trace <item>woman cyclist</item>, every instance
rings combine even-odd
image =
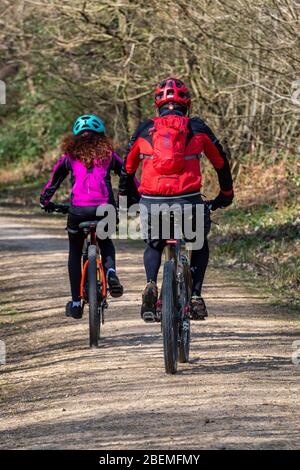
[[[105,127],[103,121],[94,115],[84,115],[77,118],[73,126],[73,133],[67,135],[63,138],[61,146],[63,154],[53,169],[52,177],[44,187],[40,195],[40,203],[42,208],[48,212],[52,212],[54,208],[51,199],[63,180],[70,174],[72,187],[71,204],[68,215],[67,228],[69,240],[69,253],[68,266],[71,289],[72,299],[66,306],[66,315],[78,319],[82,318],[82,308],[80,295],[81,261],[84,236],[79,227],[80,222],[97,219],[96,214],[98,205],[115,204],[110,175],[111,171],[120,176],[122,161],[114,150],[105,133]],[[115,252],[114,244],[109,237],[98,241],[109,290],[113,297],[123,296],[123,288],[116,273]]]

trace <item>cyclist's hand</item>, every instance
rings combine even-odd
[[[45,205],[41,204],[40,205],[43,210],[45,210],[45,212],[50,213],[54,212],[55,208],[55,204],[51,202],[49,202],[49,203]]]
[[[62,204],[59,211],[60,212],[63,214],[68,214],[70,207],[68,204]]]
[[[229,206],[232,202],[234,195],[232,191],[232,195],[226,195],[220,191],[217,197],[209,202],[211,210],[214,211],[219,208],[224,208]]]

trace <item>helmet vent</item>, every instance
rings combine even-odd
[[[162,80],[164,81],[160,82],[159,87],[161,88],[165,87],[165,86],[167,82],[166,80]]]
[[[167,96],[174,96],[174,89],[168,89],[167,92]]]

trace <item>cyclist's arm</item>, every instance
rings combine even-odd
[[[118,153],[114,151],[112,154],[111,170],[114,171],[115,174],[119,176],[121,175],[122,165],[123,167],[123,162],[122,158],[118,155]]]
[[[151,120],[146,120],[140,124],[130,140],[127,149],[127,153],[123,165],[121,172],[119,187],[119,195],[130,195],[132,192],[132,188],[137,186],[134,182],[135,172],[137,171],[140,161],[140,153],[139,140],[147,127],[148,127]],[[136,196],[138,197],[138,193],[135,189]]]
[[[228,160],[224,151],[221,145],[218,141],[213,141],[205,133],[204,138],[204,152],[207,158],[209,159],[217,173],[221,192],[228,196],[233,195],[233,184],[231,172]],[[218,146],[215,146],[217,142]]]
[[[120,156],[115,152],[113,152],[112,165],[112,169],[116,175],[118,175],[120,178],[122,174],[122,170],[124,163],[124,162]],[[139,180],[135,177],[133,179],[134,186],[134,190],[137,195],[138,193],[138,188],[140,184]]]
[[[194,132],[196,132],[196,138],[198,137],[202,141],[204,153],[209,160],[213,166],[218,176],[219,183],[221,192],[226,196],[233,197],[233,184],[231,172],[228,160],[225,152],[221,144],[210,128],[199,118],[193,118],[193,124]]]
[[[40,194],[40,202],[42,206],[46,206],[50,201],[54,194],[68,174],[69,172],[68,157],[65,155],[63,155],[56,164],[53,170],[52,175],[50,179],[47,183],[42,190]]]

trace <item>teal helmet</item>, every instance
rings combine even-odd
[[[105,127],[103,122],[101,119],[94,115],[82,115],[77,118],[73,126],[73,131],[74,135],[77,135],[85,131],[92,131],[98,133],[105,133]]]

